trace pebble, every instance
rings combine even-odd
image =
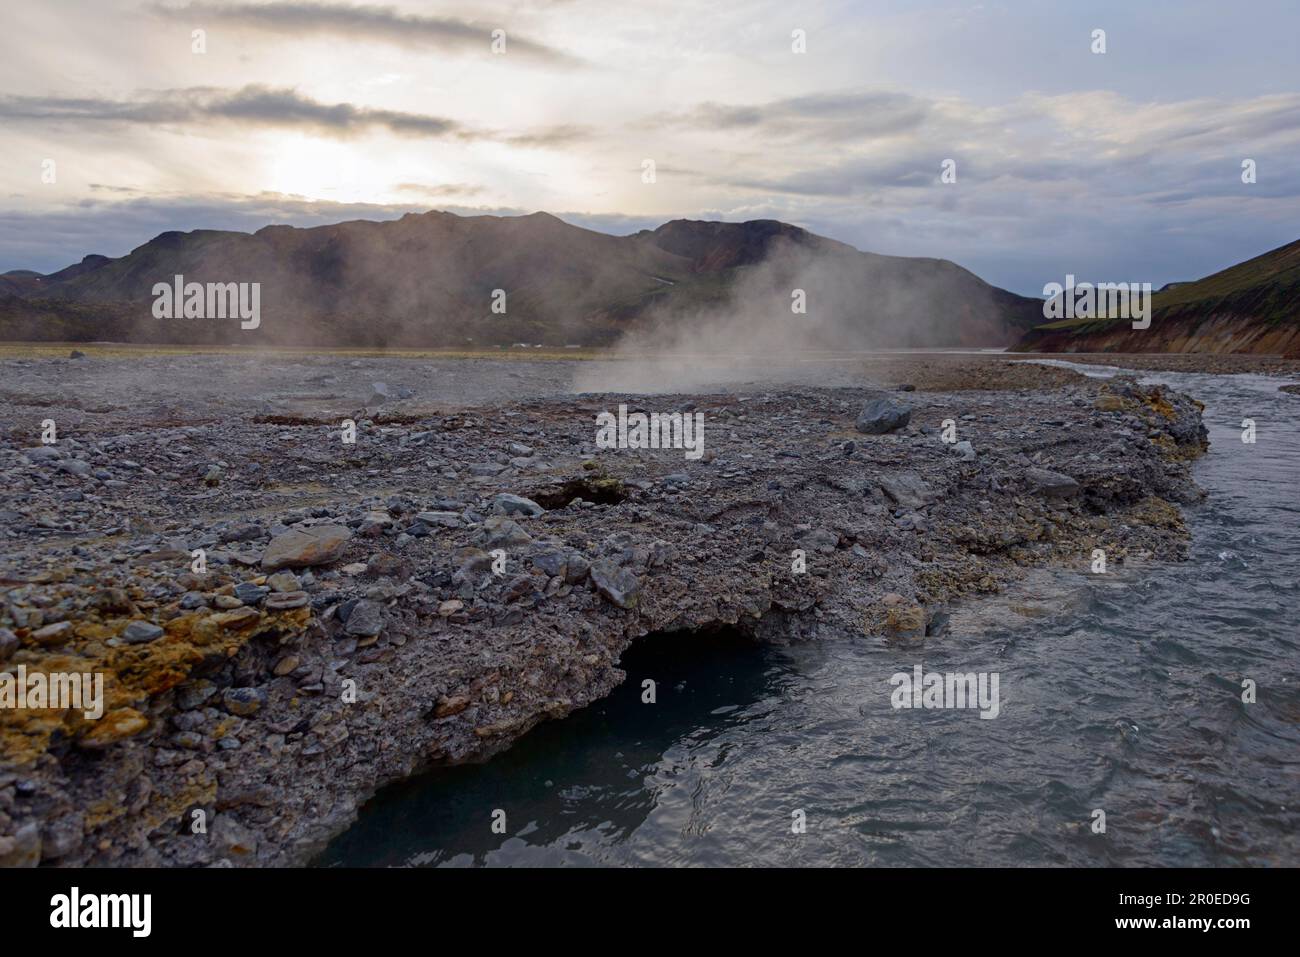
[[[161,637],[164,633],[162,628],[151,622],[140,620],[131,622],[120,635],[121,639],[128,644],[141,644],[151,642]]]
[[[545,509],[537,503],[529,499],[509,493],[503,493],[495,496],[493,500],[493,508],[504,515],[521,514],[530,517],[537,517],[544,513]]]
[[[346,620],[345,630],[347,634],[362,637],[370,637],[379,635],[383,629],[383,606],[377,602],[368,599],[364,599],[356,602],[348,614]]]
[[[340,557],[352,535],[351,531],[345,527],[337,525],[322,525],[287,530],[273,538],[262,555],[261,562],[263,568],[268,571],[276,571],[286,568],[298,568],[328,564]]]
[[[245,604],[254,605],[258,603],[270,593],[271,589],[265,586],[261,586],[250,582],[238,583],[234,588],[235,597]]]
[[[267,696],[262,689],[250,687],[229,688],[222,695],[223,704],[229,712],[238,716],[250,716],[256,714],[266,704]]]

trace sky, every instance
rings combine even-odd
[[[303,226],[437,209],[468,215],[550,212],[576,225],[622,235],[675,219],[780,219],[871,252],[952,259],[998,286],[1033,296],[1069,273],[1088,281],[1164,282],[1194,279],[1300,238],[1300,4],[1292,0],[960,3],[892,0],[709,2],[698,0],[579,0],[391,3],[48,0],[6,6],[0,46],[0,270],[54,271],[92,253],[121,256],[166,229],[255,229],[275,222]],[[1256,182],[1243,183],[1243,161],[1253,160]]]

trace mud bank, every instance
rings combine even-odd
[[[961,596],[995,593],[1036,565],[1088,568],[1101,548],[1109,564],[1182,558],[1187,540],[1177,505],[1198,497],[1188,466],[1206,443],[1197,403],[1180,394],[991,360],[945,391],[799,387],[676,396],[558,395],[444,411],[393,411],[384,396],[357,417],[356,443],[344,445],[334,409],[312,416],[196,403],[169,421],[123,404],[72,413],[54,445],[40,446],[40,419],[62,419],[70,403],[1,406],[0,669],[104,674],[104,716],[93,721],[74,709],[0,709],[0,863],[8,865],[263,865],[303,863],[351,821],[375,789],[432,766],[488,758],[544,720],[562,717],[605,695],[624,678],[618,658],[634,640],[654,632],[735,628],[760,641],[847,639],[923,644],[943,606]],[[691,462],[678,450],[595,449],[596,417],[623,402],[648,412],[704,414],[705,457]],[[862,408],[881,398],[910,407],[910,422],[882,435],[854,428]],[[962,444],[942,440],[947,419]],[[207,570],[192,570],[200,548]]]

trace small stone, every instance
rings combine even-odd
[[[200,707],[204,704],[216,693],[217,689],[214,683],[205,679],[201,679],[183,686],[177,690],[177,706],[183,710],[192,710]]]
[[[281,571],[267,577],[266,584],[272,591],[281,593],[296,592],[302,588],[300,579],[290,571]]]
[[[439,526],[453,528],[463,527],[464,522],[458,513],[450,511],[424,511],[416,514],[415,519],[419,522],[429,526]]]
[[[634,608],[639,601],[640,581],[632,572],[609,561],[600,561],[593,564],[590,569],[590,577],[598,592],[610,602],[620,608],[627,609]]]
[[[255,605],[270,593],[270,589],[264,586],[260,586],[250,582],[238,583],[234,588],[234,595],[242,602],[249,605]]]
[[[566,574],[568,562],[566,554],[559,549],[547,549],[534,554],[530,558],[533,565],[544,572],[549,577],[562,577]]]
[[[33,632],[31,636],[34,641],[41,646],[48,647],[62,644],[72,638],[73,624],[68,620],[47,625]]]
[[[825,528],[813,530],[805,535],[799,542],[806,550],[822,553],[833,553],[837,548],[840,536],[835,532]]]
[[[237,597],[233,595],[215,595],[212,602],[216,608],[224,610],[229,610],[243,607],[243,602]]]
[[[265,600],[264,607],[269,611],[284,611],[303,607],[309,604],[310,596],[304,591],[272,593]]]
[[[339,558],[353,534],[345,526],[333,525],[322,525],[303,528],[293,528],[273,538],[262,556],[262,567],[269,572],[287,568],[299,568],[327,564]]]
[[[514,521],[503,516],[493,516],[485,521],[483,527],[486,544],[492,549],[526,544],[532,541],[532,537],[520,526]]]
[[[459,713],[468,707],[470,700],[467,696],[445,696],[439,699],[435,707],[435,717],[440,718],[451,716]]]
[[[230,713],[240,716],[249,716],[257,713],[265,705],[267,698],[266,692],[259,688],[249,687],[227,689],[223,694],[223,704]]]
[[[229,813],[218,815],[213,821],[209,831],[210,840],[225,853],[241,858],[246,858],[256,853],[259,842],[256,832],[242,824]]]
[[[161,637],[164,633],[162,628],[151,622],[140,620],[131,622],[121,634],[121,639],[128,644],[141,644],[151,642]]]
[[[1048,498],[1064,498],[1072,496],[1078,493],[1081,487],[1073,477],[1061,473],[1039,468],[1029,468],[1024,470],[1023,475],[1032,490],[1041,495]]]
[[[448,617],[460,611],[464,608],[464,602],[456,599],[442,601],[439,606],[438,611],[439,616],[444,617]]]
[[[48,823],[42,833],[42,861],[52,861],[66,857],[79,849],[83,843],[85,832],[85,820],[82,814],[74,812],[59,817]]]
[[[357,602],[347,617],[345,630],[348,635],[371,637],[379,635],[383,629],[383,606],[375,601],[365,599]]]
[[[898,605],[890,608],[887,614],[886,631],[892,638],[906,643],[918,641],[925,637],[926,616],[923,608],[917,605]]]
[[[29,822],[19,827],[11,838],[0,838],[0,868],[34,868],[39,864],[42,856],[42,840],[40,831],[36,822]]]
[[[208,601],[207,597],[203,592],[195,591],[189,591],[184,594],[179,604],[182,609],[187,610],[193,610],[207,606]]]
[[[148,727],[148,720],[139,712],[129,708],[121,708],[107,713],[94,723],[89,731],[76,741],[79,746],[90,749],[102,748],[140,733]]]
[[[885,494],[896,504],[909,508],[918,508],[934,501],[936,496],[930,486],[916,473],[905,472],[891,475],[880,475],[877,480]]]
[[[541,515],[545,512],[544,508],[532,500],[519,496],[507,493],[503,493],[495,496],[493,500],[494,509],[505,515],[520,514],[530,517],[536,517]]]
[[[16,635],[9,629],[0,627],[0,663],[6,662],[14,653],[18,649],[20,642]]]

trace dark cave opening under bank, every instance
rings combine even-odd
[[[511,853],[529,854],[529,849],[565,843],[566,835],[592,828],[633,833],[653,809],[653,793],[638,790],[637,781],[661,765],[676,742],[718,722],[718,715],[744,711],[745,707],[777,692],[782,669],[774,667],[773,648],[732,626],[720,625],[701,629],[653,632],[636,640],[620,657],[619,666],[628,676],[606,697],[559,720],[545,721],[489,760],[439,767],[382,788],[360,811],[356,824],[333,840],[312,863],[317,866],[435,866],[441,864],[511,863]],[[504,810],[505,833],[493,832],[493,813]]]

